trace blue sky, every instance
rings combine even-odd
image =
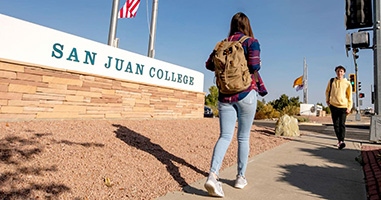
[[[155,44],[155,58],[161,60],[202,72],[205,77],[204,93],[214,84],[214,74],[205,69],[205,62],[217,42],[227,37],[231,18],[236,12],[244,12],[250,19],[254,35],[260,41],[262,66],[260,73],[269,92],[265,98],[266,102],[279,98],[283,94],[293,97],[298,96],[303,100],[303,93],[292,88],[293,81],[303,74],[303,60],[305,56],[308,67],[308,103],[325,102],[325,89],[330,78],[335,76],[334,67],[341,64],[347,68],[346,77],[355,70],[352,56],[347,57],[345,50],[345,34],[353,31],[346,31],[344,24],[345,0],[279,0],[263,1],[241,0],[196,0],[190,1],[178,0],[176,1],[158,1],[157,29]],[[0,0],[0,13],[99,42],[107,44],[112,4],[113,0],[68,0],[62,1],[40,0],[36,1],[24,0]],[[140,6],[135,18],[129,19],[119,19],[116,37],[120,39],[119,48],[147,56],[149,37],[149,31],[152,0],[141,0]],[[373,82],[373,50],[360,50],[358,62],[358,73],[365,96],[362,108],[373,106],[370,99]],[[123,6],[125,0],[120,0],[119,8]]]

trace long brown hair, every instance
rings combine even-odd
[[[244,13],[240,12],[239,12],[233,16],[231,22],[229,36],[231,36],[235,34],[233,33],[240,32],[250,37],[254,37],[250,24],[250,22],[248,18]]]

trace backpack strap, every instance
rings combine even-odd
[[[226,39],[220,42],[218,46],[218,47],[215,48],[217,52],[218,51],[220,50],[220,49],[223,45],[223,43],[228,41],[228,38],[226,38]],[[241,38],[237,41],[242,44],[245,40],[250,38],[251,37],[245,35],[241,37]],[[235,43],[236,42],[232,42],[232,43],[227,49],[234,45]]]
[[[257,71],[254,71],[254,78],[256,83],[258,83],[259,82],[258,73]]]
[[[330,81],[330,87],[328,97],[328,101],[330,98],[331,94],[332,84],[335,78],[331,78]]]
[[[245,40],[250,38],[251,37],[245,35],[241,37],[239,41],[241,44],[245,41]]]

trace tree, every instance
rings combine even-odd
[[[299,101],[299,97],[293,97],[289,98],[286,94],[282,94],[279,99],[272,101],[268,103],[273,106],[273,108],[280,112],[282,112],[287,106],[291,106],[286,109],[289,110],[291,108],[299,108],[301,102]]]
[[[209,93],[210,94],[206,95],[205,100],[205,105],[207,105],[213,107],[217,107],[218,103],[218,90],[216,86],[211,86],[209,89]]]
[[[257,105],[256,112],[262,111],[264,109],[265,103],[262,101],[257,100]]]
[[[205,105],[209,106],[212,109],[214,116],[218,116],[219,115],[218,110],[218,90],[216,86],[211,86],[209,89],[209,93],[205,98]]]
[[[300,107],[298,107],[294,105],[291,105],[291,104],[283,108],[281,112],[280,113],[281,116],[285,114],[289,115],[290,116],[298,115],[300,112]]]
[[[277,99],[269,103],[273,106],[273,108],[279,111],[282,111],[284,107],[287,107],[285,106],[289,105],[289,98],[286,94],[282,94],[279,99]]]
[[[298,97],[291,97],[289,101],[289,104],[292,106],[300,107],[300,103],[301,103],[299,99],[299,95]]]

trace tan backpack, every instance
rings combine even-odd
[[[245,55],[244,50],[241,43],[250,37],[244,36],[238,41],[229,41],[226,39],[220,42],[218,42],[215,48],[215,54],[213,58],[215,69],[216,84],[220,92],[224,94],[234,94],[242,91],[246,89],[250,86],[252,79],[247,65],[247,61]]]

